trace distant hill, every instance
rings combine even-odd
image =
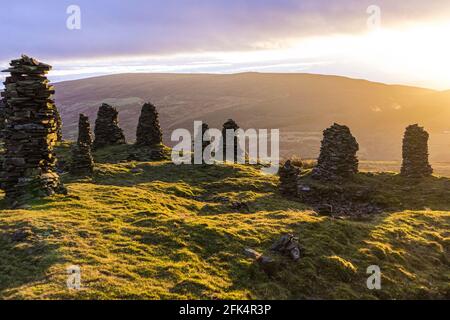
[[[284,74],[243,73],[228,75],[192,74],[122,74],[56,83],[56,101],[63,117],[65,138],[76,137],[78,113],[86,113],[94,123],[97,110],[102,102],[107,102],[118,107],[120,114],[120,124],[124,129],[128,139],[133,141],[141,105],[149,99],[158,106],[166,143],[170,145],[170,132],[177,128],[192,129],[194,120],[204,120],[212,127],[219,127],[229,118],[234,118],[242,128],[280,128],[282,155],[297,154],[306,158],[315,157],[318,152],[323,130],[334,122],[348,125],[359,141],[361,159],[393,160],[401,158],[401,142],[404,129],[408,124],[421,123],[430,133],[430,156],[435,161],[450,161],[450,92],[440,92],[422,88],[385,84],[334,76],[306,74]]]

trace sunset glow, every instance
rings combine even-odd
[[[49,9],[49,19],[36,26],[39,21],[25,20],[20,16],[14,16],[14,12],[20,12],[22,4],[11,4],[13,15],[3,17],[0,21],[16,20],[36,30],[40,44],[28,48],[32,43],[20,41],[22,34],[17,35],[17,42],[5,46],[7,50],[0,54],[0,66],[5,67],[12,53],[15,57],[24,52],[45,58],[56,67],[50,76],[55,81],[75,79],[108,74],[149,72],[178,73],[300,72],[339,75],[382,82],[426,87],[441,90],[450,90],[450,45],[447,39],[450,32],[450,4],[445,1],[415,2],[405,7],[386,1],[379,1],[374,5],[380,10],[379,25],[375,28],[368,27],[372,3],[363,1],[355,3],[348,0],[341,5],[309,1],[301,2],[283,0],[279,3],[265,2],[230,2],[226,5],[220,1],[201,6],[188,3],[181,4],[172,12],[160,1],[143,2],[139,11],[133,5],[125,10],[118,10],[120,4],[113,1],[101,10],[91,3],[80,0],[83,24],[81,30],[69,31],[61,24],[66,17],[64,5],[56,1]],[[165,19],[169,19],[178,12],[183,12],[183,20],[168,24]],[[9,32],[7,24],[0,32]],[[51,28],[52,38],[45,32]],[[111,17],[121,18],[112,22]]]

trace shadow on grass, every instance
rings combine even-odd
[[[327,218],[314,222],[303,222],[286,225],[288,232],[298,236],[302,252],[302,258],[297,262],[269,250],[271,246],[285,231],[268,237],[253,249],[275,258],[279,262],[280,270],[274,277],[269,277],[254,263],[246,267],[235,263],[228,265],[234,285],[229,290],[246,288],[251,294],[252,298],[261,299],[448,299],[449,289],[447,272],[449,263],[448,254],[445,250],[446,243],[445,236],[449,225],[445,223],[446,216],[423,212],[417,213],[404,212],[379,215],[371,221],[362,222]],[[367,268],[375,264],[381,268],[382,290],[369,290],[366,285],[368,277]]]
[[[94,184],[119,187],[141,187],[148,190],[172,194],[178,197],[197,201],[205,204],[196,213],[202,215],[207,215],[233,213],[253,213],[263,209],[277,210],[277,206],[286,201],[278,194],[274,177],[269,178],[258,173],[258,168],[250,166],[217,165],[205,166],[183,165],[175,165],[169,162],[158,162],[154,163],[145,163],[129,164],[130,167],[121,168],[117,171],[109,171],[110,169],[100,167],[94,179]],[[305,207],[300,204],[295,204],[295,207]],[[167,184],[159,184],[160,181]]]
[[[140,228],[128,231],[130,236],[147,245],[155,245],[162,246],[166,252],[164,253],[173,261],[181,261],[185,258],[183,254],[180,254],[179,250],[185,248],[199,256],[203,259],[207,259],[223,252],[218,248],[223,248],[230,244],[234,244],[238,243],[237,239],[231,234],[225,231],[216,230],[205,224],[192,224],[178,220],[171,220],[165,221],[164,227],[159,220],[152,218],[137,221],[131,225]]]
[[[353,205],[371,205],[379,208],[384,212],[393,212],[401,210],[424,210],[428,209],[437,210],[450,210],[450,178],[438,177],[434,176],[420,179],[405,178],[398,174],[390,173],[359,173],[351,179],[340,181],[319,181],[312,178],[307,174],[300,179],[300,183],[305,187],[309,187],[310,191],[303,192],[304,201],[308,203],[325,205],[330,204],[337,207],[352,208]]]
[[[134,163],[124,164],[120,171],[115,167],[115,171],[107,167],[101,167],[97,170],[93,181],[97,184],[120,186],[134,186],[142,183],[146,183],[156,181],[171,183],[185,182],[194,187],[198,187],[207,184],[217,184],[218,186],[227,179],[237,179],[254,177],[254,173],[244,170],[238,166],[224,165],[199,166],[191,165],[176,165],[171,162],[155,162],[151,163]]]
[[[47,271],[53,264],[62,261],[57,252],[58,247],[43,240],[42,235],[39,231],[35,229],[26,221],[21,221],[13,224],[2,224],[0,227],[0,297],[5,297],[6,291],[31,283],[43,281],[47,278]]]

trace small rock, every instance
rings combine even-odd
[[[271,257],[262,255],[262,254],[252,249],[248,248],[244,249],[244,254],[248,257],[252,259],[257,262],[258,265],[261,269],[264,272],[270,277],[274,276],[276,273],[280,271],[281,267],[279,263]]]
[[[245,249],[244,250],[244,254],[248,257],[256,260],[257,259],[260,257],[261,257],[262,254],[252,249],[248,248],[247,248]]]
[[[271,250],[279,252],[284,255],[290,256],[292,260],[296,261],[300,259],[301,252],[300,249],[298,242],[298,238],[291,234],[286,234],[288,235],[284,235],[277,241],[272,245]]]
[[[297,166],[292,165],[291,160],[287,160],[284,165],[280,168],[278,173],[279,175],[279,187],[280,191],[284,196],[293,197],[297,196],[297,182],[300,172],[300,168],[296,167]]]

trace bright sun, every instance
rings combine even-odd
[[[381,29],[359,35],[338,35],[301,40],[292,47],[286,50],[286,55],[313,56],[337,65],[351,62],[356,68],[361,67],[376,74],[380,74],[395,81],[415,82],[419,85],[441,89],[450,89],[450,43],[447,39],[450,32],[450,23],[436,24],[427,24],[391,29]]]

